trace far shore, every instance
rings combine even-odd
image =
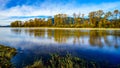
[[[59,29],[64,30],[62,29],[67,30],[120,30],[120,28],[74,28],[66,27],[68,28],[64,27],[9,27],[12,28],[21,28],[25,29],[23,28],[30,29]],[[3,28],[5,28],[4,26]]]

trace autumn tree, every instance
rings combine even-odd
[[[49,17],[47,21],[47,26],[52,26],[52,17]]]
[[[96,22],[96,12],[94,11],[92,12],[90,12],[89,15],[89,21],[91,26],[94,27]]]
[[[11,26],[14,27],[22,27],[23,25],[22,26],[22,21],[15,21],[11,23]]]
[[[120,10],[114,10],[115,20],[115,26],[119,26],[117,24],[117,19],[119,11]]]
[[[103,23],[102,23],[104,27],[108,27],[111,26],[111,27],[113,26],[109,24],[111,24],[110,21],[112,18],[112,12],[108,11],[109,12],[106,12],[103,19]]]
[[[44,27],[48,26],[63,27],[81,27],[79,28],[84,27],[94,27],[98,28],[99,26],[99,28],[103,27],[107,28],[109,27],[113,27],[117,28],[120,27],[120,11],[118,10],[114,10],[113,12],[107,11],[109,12],[104,12],[103,10],[99,10],[97,11],[93,11],[88,14],[88,18],[84,18],[84,17],[86,14],[85,15],[83,14],[78,13],[77,15],[77,13],[73,13],[73,17],[70,17],[66,14],[57,14],[52,18],[53,17],[46,18],[48,19],[43,18],[39,18],[31,19],[27,21],[15,21],[11,23],[11,27]]]

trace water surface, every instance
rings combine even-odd
[[[44,28],[46,29],[34,28],[0,28],[0,44],[16,48],[18,52],[17,54],[11,61],[17,68],[21,68],[29,64],[30,64],[37,59],[40,59],[41,57],[46,60],[48,57],[49,59],[49,54],[53,54],[56,53],[62,55],[66,55],[64,54],[69,53],[73,56],[79,57],[86,60],[90,61],[94,61],[100,64],[102,67],[106,68],[113,68],[120,64],[120,30],[83,30],[76,29],[78,30],[70,29],[50,29]]]

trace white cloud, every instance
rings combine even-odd
[[[31,16],[46,15],[44,16],[48,15],[51,16],[49,15],[54,15],[60,13],[65,13],[71,15],[75,12],[76,13],[83,13],[87,15],[90,11],[95,11],[101,9],[105,11],[113,10],[116,9],[120,9],[119,6],[120,6],[120,2],[107,3],[95,4],[84,4],[76,6],[75,7],[75,3],[73,2],[68,2],[68,3],[63,5],[62,3],[56,3],[50,4],[49,1],[45,1],[45,2],[41,4],[38,6],[35,5],[34,7],[34,5],[30,6],[27,5],[17,6],[4,10],[0,10],[0,14],[1,18],[0,16],[0,21],[2,21],[6,18],[13,16]],[[7,21],[6,23],[8,23]],[[1,26],[1,22],[0,24]]]
[[[120,2],[109,3],[95,4],[88,4],[76,6],[74,6],[74,3],[68,3],[64,5],[60,4],[62,3],[58,4],[50,4],[47,2],[42,3],[40,6],[29,6],[25,5],[21,6],[16,6],[9,9],[3,10],[0,11],[0,13],[1,11],[0,16],[8,16],[6,17],[11,16],[31,16],[46,15],[54,15],[58,13],[66,13],[71,15],[71,14],[75,12],[77,13],[81,12],[85,14],[90,13],[88,12],[93,11],[101,9],[106,11],[109,10],[113,9],[117,8],[116,9],[120,6]]]

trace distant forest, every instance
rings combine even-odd
[[[87,17],[83,14],[77,13],[79,14],[73,13],[73,16],[71,17],[66,14],[58,14],[53,16],[55,17],[50,17],[46,19],[44,18],[39,18],[31,19],[27,21],[15,21],[11,23],[11,27],[66,27],[81,28],[120,28],[120,11],[118,10],[114,10],[112,13],[111,11],[105,12],[103,10],[99,10],[97,11],[93,11],[88,14],[88,17]]]

